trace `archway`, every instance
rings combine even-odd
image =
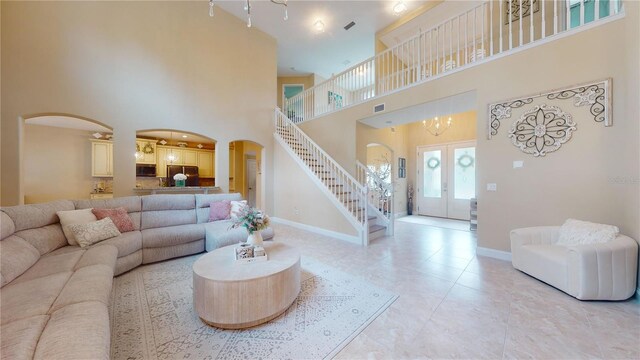
[[[210,137],[193,132],[175,129],[149,129],[136,131],[135,155],[136,171],[136,188],[172,187],[176,185],[174,177],[178,172],[187,175],[186,186],[216,186],[215,173],[215,153],[217,141]]]
[[[93,167],[92,152],[94,143],[107,144],[112,134],[112,128],[101,122],[83,117],[69,114],[50,113],[32,115],[24,117],[24,128],[22,140],[23,154],[22,158],[23,176],[21,180],[24,193],[24,204],[37,203],[63,199],[88,199],[99,187],[105,194],[111,192],[111,180],[113,175],[106,172],[109,166],[113,167],[113,159],[106,159],[103,165],[105,169],[104,177],[98,178],[93,176]],[[103,148],[108,149],[108,145]]]
[[[264,160],[264,146],[256,142],[248,140],[237,140],[229,143],[229,192],[239,192],[248,201],[249,205],[260,208],[264,208],[265,203],[264,199],[265,177]]]

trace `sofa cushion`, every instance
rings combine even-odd
[[[221,194],[195,194],[197,223],[205,223],[209,221],[209,211],[210,203],[218,201],[228,200],[229,201],[237,201],[242,200],[241,194],[237,193],[225,193]]]
[[[74,304],[62,308],[52,314],[41,336],[36,349],[34,359],[63,359],[68,360],[109,359],[110,341],[109,315],[107,307],[102,302],[92,301]]]
[[[115,266],[118,254],[118,249],[113,246],[98,246],[89,248],[84,251],[82,256],[75,266],[74,271],[87,266],[99,265],[103,265],[107,266],[113,270]]]
[[[131,254],[142,249],[142,235],[140,231],[133,231],[131,232],[123,233],[120,235],[103,241],[91,246],[94,247],[98,247],[102,245],[110,245],[116,247],[118,251],[118,258]]]
[[[123,207],[112,209],[92,209],[93,214],[100,220],[109,217],[113,222],[121,233],[128,232],[136,230],[135,229],[134,225],[125,208]]]
[[[195,196],[191,194],[170,194],[168,195],[165,194],[161,195],[150,195],[142,197],[142,210],[145,211],[172,210],[188,210],[195,209]]]
[[[72,274],[72,272],[64,272],[15,284],[11,283],[2,288],[1,299],[0,323],[5,324],[16,320],[34,316],[47,314],[49,309]]]
[[[231,208],[229,200],[221,200],[223,201],[218,201],[210,203],[210,209],[209,222],[214,221],[225,220],[230,218],[230,208]]]
[[[125,208],[134,226],[134,230],[140,230],[140,224],[141,198],[138,196],[131,196],[127,197],[121,197],[110,199],[75,200],[74,202],[76,209],[84,209],[88,208],[101,209],[111,209],[121,207]]]
[[[231,201],[231,203],[230,216],[231,220],[237,220],[241,213],[248,205],[247,201],[246,200],[243,200],[239,201]]]
[[[141,248],[140,250],[128,255],[120,257],[116,260],[116,264],[114,274],[115,277],[126,272],[133,269],[142,264],[143,256],[143,252]]]
[[[1,346],[0,353],[4,359],[32,359],[34,355],[37,343],[44,328],[49,318],[49,315],[40,315],[14,321],[1,326],[0,331],[1,335],[0,340]]]
[[[204,251],[204,239],[180,245],[151,248],[143,248],[142,253],[142,262],[146,264],[189,255],[200,253]]]
[[[84,224],[97,221],[97,217],[93,214],[92,209],[82,209],[78,210],[58,211],[57,214],[59,218],[61,227],[69,245],[79,245],[75,239],[74,233],[70,230],[69,226],[77,224]]]
[[[116,226],[109,217],[90,223],[69,225],[69,229],[74,233],[74,236],[79,245],[84,248],[97,243],[101,241],[121,235]]]
[[[40,257],[40,254],[37,249],[23,239],[13,235],[0,241],[0,263],[1,279],[0,288],[24,273],[36,263]]]
[[[81,268],[74,272],[49,310],[50,314],[66,306],[87,301],[99,301],[108,307],[113,280],[113,267],[105,265],[93,265]]]
[[[43,255],[69,244],[63,232],[60,224],[56,223],[38,228],[29,229],[16,232],[15,235],[24,239],[36,248],[42,256]]]
[[[203,224],[189,224],[187,225],[182,225],[150,229],[142,230],[142,240],[143,248],[152,248],[170,246],[184,244],[203,239],[205,238],[205,232]]]
[[[5,213],[4,212],[0,211],[0,240],[4,239],[11,235],[15,232],[15,226],[12,219]]]
[[[76,251],[52,255],[53,254],[48,254],[40,258],[38,262],[15,280],[13,283],[19,283],[55,274],[73,271],[76,265],[84,253],[78,246]]]
[[[68,200],[58,200],[53,202],[38,204],[21,205],[9,207],[3,207],[2,209],[13,221],[15,225],[15,231],[19,231],[29,229],[41,227],[59,222],[56,212],[63,210],[74,210],[74,203]]]
[[[189,210],[181,210],[143,211],[141,218],[141,230],[156,228],[161,228],[171,226],[183,225],[196,223],[196,213],[194,208]]]
[[[618,236],[620,230],[616,226],[601,224],[571,219],[567,219],[564,224],[560,227],[557,245],[572,245],[589,244],[604,243],[612,241]]]

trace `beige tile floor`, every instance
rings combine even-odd
[[[615,359],[640,359],[640,302],[636,299],[623,302],[582,302],[512,268],[511,263],[475,255],[475,233],[397,221],[395,237],[378,238],[368,247],[363,247],[278,224],[274,225],[278,239],[298,246],[302,253],[360,277],[400,295],[396,301],[338,354],[337,359],[402,359],[435,358],[495,359],[506,358],[567,359],[590,358]]]

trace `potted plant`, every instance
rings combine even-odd
[[[187,177],[185,174],[179,173],[174,175],[175,185],[177,187],[185,187]]]
[[[247,243],[257,246],[262,246],[263,242],[261,231],[270,226],[270,218],[260,210],[256,208],[246,206],[240,210],[240,211],[231,228],[245,227],[249,235],[247,239]]]
[[[413,188],[411,184],[408,184],[407,187],[407,213],[408,215],[412,215],[413,205],[413,197],[414,193]]]

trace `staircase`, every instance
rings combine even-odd
[[[275,109],[275,138],[280,144],[304,170],[312,180],[327,196],[336,207],[354,227],[357,231],[359,240],[362,245],[368,245],[372,238],[384,235],[386,231],[386,225],[380,224],[376,214],[369,214],[367,186],[359,182],[343,168],[311,139],[280,110]]]
[[[381,179],[365,165],[356,160],[356,178],[358,182],[369,189],[367,199],[367,208],[369,216],[369,241],[379,237],[387,235],[393,236],[393,215],[394,193],[393,184],[385,182]],[[383,193],[387,195],[380,195]]]

